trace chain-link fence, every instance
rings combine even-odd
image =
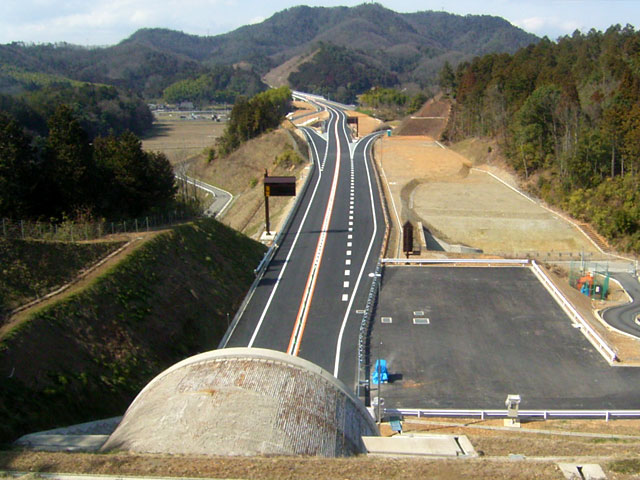
[[[14,220],[3,218],[0,225],[0,234],[3,238],[10,239],[61,241],[71,242],[96,239],[107,235],[147,231],[186,221],[194,218],[193,213],[182,209],[177,209],[162,214],[118,221],[97,221],[89,222],[67,221],[57,223],[26,221],[28,220]]]
[[[575,262],[571,262],[569,270],[569,284],[585,295],[591,298],[601,300],[605,299],[608,293],[610,277],[608,262],[600,262],[579,261]]]

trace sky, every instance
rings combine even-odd
[[[128,37],[142,27],[162,27],[197,35],[215,35],[228,32],[244,25],[261,22],[278,11],[301,4],[312,6],[355,6],[366,2],[358,0],[140,0],[2,0],[0,11],[0,44],[18,41],[29,43],[45,43],[66,42],[81,45],[113,45]],[[555,40],[560,36],[573,33],[577,29],[586,33],[592,28],[602,31],[615,24],[640,26],[640,0],[460,0],[454,1],[434,0],[377,0],[383,6],[398,12],[412,12],[429,10],[442,11],[458,14],[482,14],[500,16],[529,32]]]

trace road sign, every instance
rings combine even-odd
[[[296,177],[292,176],[286,176],[282,177],[274,176],[264,176],[264,192],[265,196],[296,196]]]

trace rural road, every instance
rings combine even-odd
[[[185,175],[176,174],[176,178],[184,181],[188,184],[193,185],[197,188],[209,193],[213,196],[213,202],[208,206],[204,212],[205,216],[216,218],[225,211],[230,204],[233,198],[232,194],[226,191],[197,179],[192,178]]]
[[[632,297],[632,302],[627,304],[606,309],[603,313],[603,318],[608,324],[617,329],[634,336],[640,337],[640,325],[634,321],[640,313],[640,284],[634,276],[628,273],[619,273],[614,276],[622,285],[626,292]]]
[[[368,274],[375,270],[385,229],[384,219],[370,153],[375,134],[353,142],[342,110],[313,96],[309,99],[330,112],[326,133],[322,135],[311,129],[302,128],[311,147],[313,165],[305,192],[301,192],[292,219],[271,261],[245,308],[239,313],[223,347],[256,347],[273,349],[300,356],[324,368],[351,386],[356,382],[358,333],[362,315],[355,312],[364,308],[371,282]]]

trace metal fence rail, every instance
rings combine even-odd
[[[559,418],[601,418],[607,420],[618,418],[636,418],[640,417],[640,410],[521,410],[518,411],[518,418],[540,418],[544,419]],[[404,409],[384,408],[384,414],[424,417],[450,417],[479,418],[483,419],[492,418],[508,418],[508,413],[507,409],[499,410],[465,409]]]
[[[147,231],[193,219],[193,215],[183,211],[176,210],[165,214],[111,222],[107,221],[82,222],[68,221],[58,223],[29,221],[25,220],[13,220],[5,218],[0,219],[0,237],[8,239],[33,240],[62,241],[70,242],[97,239],[106,235]]]
[[[447,259],[437,258],[439,259],[427,259],[417,258],[413,259],[395,258],[386,258],[381,260],[383,264],[416,264],[420,265],[437,264],[478,264],[501,265],[528,265],[531,261],[528,259],[485,259],[469,258]]]
[[[612,365],[617,359],[617,354],[606,342],[587,322],[581,315],[558,289],[535,261],[532,261],[532,269],[534,273],[549,292],[572,320],[576,321],[580,325],[580,329],[585,336],[605,359]]]

